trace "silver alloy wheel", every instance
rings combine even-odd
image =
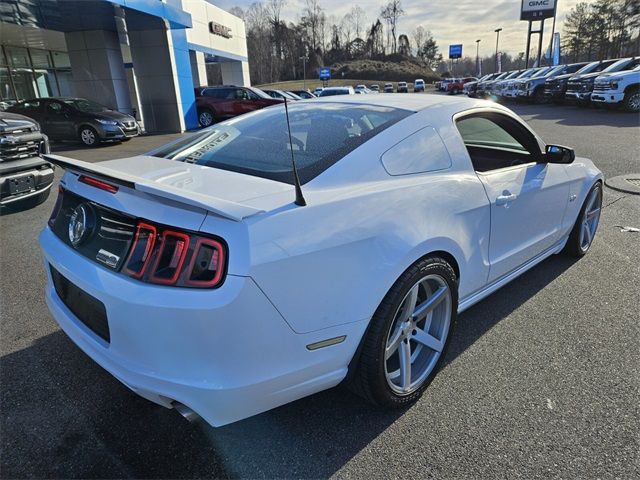
[[[84,144],[89,145],[93,145],[96,141],[96,136],[92,129],[86,128],[81,131],[81,139]]]
[[[214,120],[213,116],[210,112],[206,111],[204,111],[199,114],[199,121],[201,126],[206,127],[212,125]]]
[[[635,92],[630,98],[628,104],[629,108],[632,112],[636,112],[640,111],[640,92]]]
[[[602,192],[600,188],[594,188],[591,192],[585,204],[584,212],[581,221],[579,240],[580,249],[585,253],[589,248],[595,235],[598,225],[600,216],[602,200]]]
[[[451,319],[452,301],[451,293],[447,283],[441,276],[433,274],[425,277],[416,282],[403,299],[396,312],[387,337],[385,352],[385,372],[387,383],[395,394],[406,396],[420,388],[433,370],[443,350],[449,331]]]

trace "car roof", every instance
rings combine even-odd
[[[453,111],[461,111],[478,106],[478,104],[486,101],[475,99],[455,96],[433,95],[429,95],[409,93],[410,94],[391,94],[382,96],[374,95],[354,95],[343,97],[321,97],[317,99],[309,100],[305,100],[305,102],[323,102],[334,103],[338,102],[343,103],[358,104],[396,108],[412,111],[419,111],[428,108],[445,106],[444,107]],[[494,105],[494,102],[486,102],[490,105]]]

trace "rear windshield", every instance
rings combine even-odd
[[[277,106],[261,110],[214,125],[208,129],[152,152],[155,156],[247,174],[293,184],[291,152],[284,106]],[[301,184],[310,181],[366,141],[413,112],[394,108],[368,105],[333,103],[310,103],[294,103],[288,106],[294,156]]]

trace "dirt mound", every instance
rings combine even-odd
[[[416,78],[421,78],[428,82],[440,79],[426,63],[413,60],[404,59],[399,61],[358,60],[346,62],[340,62],[331,66],[332,79],[338,79],[342,78],[349,79],[356,79],[365,78],[373,80],[388,81],[400,81],[413,82]]]

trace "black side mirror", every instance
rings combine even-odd
[[[575,159],[575,152],[572,148],[556,145],[546,145],[544,161],[548,163],[568,164],[572,163]]]

